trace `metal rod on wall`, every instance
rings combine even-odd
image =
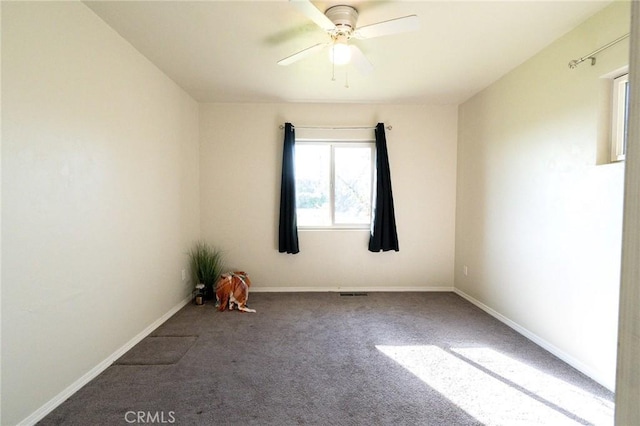
[[[591,59],[591,66],[595,65],[596,60],[595,55],[604,50],[608,48],[629,37],[630,33],[626,33],[628,34],[622,36],[615,40],[603,46],[587,55],[575,60],[569,61],[568,65],[570,69],[575,69],[579,64],[588,59]]]
[[[335,130],[349,130],[370,129],[375,129],[375,126],[353,126],[337,127],[315,126],[293,126],[294,128],[303,129],[312,129]],[[390,125],[384,127],[388,130],[392,130],[392,126]],[[284,125],[280,125],[279,128],[284,130]]]

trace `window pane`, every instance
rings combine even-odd
[[[630,103],[629,99],[630,97],[630,93],[629,82],[625,80],[624,87],[624,116],[623,121],[624,119],[623,142],[623,154],[625,154],[626,156],[628,137],[628,131],[629,115]]]
[[[295,157],[296,167],[295,171],[296,179],[297,222],[299,226],[331,226],[330,199],[330,145],[322,145],[296,144],[295,151]]]
[[[371,213],[372,173],[372,150],[370,146],[362,147],[342,147],[336,146],[334,151],[335,179],[335,224],[369,224]]]
[[[611,137],[611,161],[620,161],[625,159],[628,131],[629,88],[628,83],[628,73],[613,79],[612,92],[612,113],[611,128],[612,132]]]

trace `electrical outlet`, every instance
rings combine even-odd
[[[181,274],[182,281],[185,281],[186,279],[186,270],[184,269],[182,269]]]
[[[466,276],[468,276],[468,269],[467,265],[464,265],[463,268],[463,274]]]

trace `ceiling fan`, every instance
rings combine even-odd
[[[301,12],[327,33],[330,37],[329,41],[311,46],[278,61],[278,65],[289,65],[329,47],[330,60],[336,65],[342,65],[352,62],[361,74],[368,74],[373,70],[373,66],[357,46],[349,43],[350,38],[367,39],[417,30],[419,26],[418,15],[410,15],[392,19],[360,27],[356,26],[358,18],[358,12],[354,7],[347,5],[338,5],[330,7],[323,13],[312,4],[310,0],[288,0]]]

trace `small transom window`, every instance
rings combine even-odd
[[[629,87],[628,74],[613,79],[612,108],[612,124],[611,161],[621,161],[625,159],[628,134],[629,95]]]

